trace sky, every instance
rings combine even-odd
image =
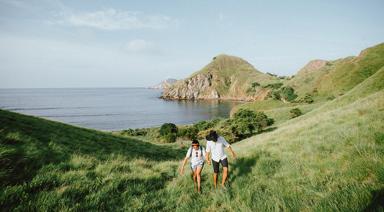
[[[167,78],[184,79],[207,64],[218,54],[226,54],[240,57],[248,61],[258,70],[283,75],[293,75],[310,60],[317,59],[330,60],[359,54],[362,49],[384,42],[384,0],[289,0],[285,1],[269,0],[237,0],[188,0],[136,1],[123,0],[117,1],[83,0],[0,0],[0,88],[112,87],[144,87],[154,85]]]

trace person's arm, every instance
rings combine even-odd
[[[181,176],[182,174],[183,176],[184,170],[184,168],[187,161],[189,157],[185,157],[183,161],[179,171],[181,172],[179,172]]]
[[[192,148],[189,148],[185,157],[184,160],[183,160],[179,171],[180,175],[183,175],[185,165],[191,154],[192,150]]]
[[[234,159],[236,159],[236,155],[231,146],[230,145],[226,148],[228,148],[232,155]]]
[[[223,143],[228,150],[229,148],[229,150],[231,153],[233,158],[236,159],[236,155],[231,146],[225,139],[224,137],[221,137],[223,140],[222,139]]]
[[[205,155],[206,160],[208,165],[212,164],[211,163],[210,157],[210,153],[211,149],[209,145],[207,143],[207,147]]]
[[[206,152],[206,156],[205,154],[206,157],[205,157],[208,165],[212,164],[211,163],[210,156],[210,152]]]

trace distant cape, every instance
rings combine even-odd
[[[173,84],[177,82],[177,79],[169,78],[165,80],[156,85],[148,87],[151,89],[164,89],[168,88],[173,85]]]

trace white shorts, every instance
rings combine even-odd
[[[195,164],[191,164],[191,168],[194,172],[197,168],[198,167],[199,167],[203,168],[204,164],[204,162],[202,162]]]

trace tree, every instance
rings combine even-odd
[[[178,135],[181,137],[185,137],[189,139],[196,139],[199,132],[198,128],[194,126],[187,126],[189,127],[182,128],[178,130]]]
[[[281,97],[286,100],[291,102],[292,101],[297,98],[297,94],[296,96],[294,89],[292,87],[288,86],[281,88]]]
[[[164,123],[161,127],[159,131],[161,137],[167,142],[175,142],[177,137],[178,129],[176,125],[172,123]]]
[[[264,128],[273,124],[275,120],[268,118],[266,114],[262,112],[256,112],[246,109],[240,109],[239,111],[234,114],[233,119],[230,120],[231,130],[232,132],[236,134],[238,138],[246,137],[253,134],[255,132],[261,132]]]

